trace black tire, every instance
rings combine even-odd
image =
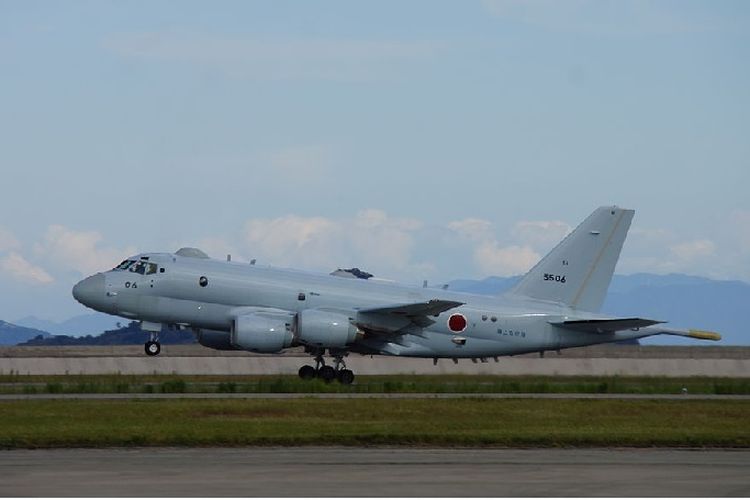
[[[333,367],[326,365],[321,367],[318,371],[318,377],[322,379],[324,382],[329,383],[333,381],[336,377],[336,372]]]
[[[316,373],[315,368],[309,365],[304,365],[299,369],[298,374],[301,379],[306,380],[310,380],[316,377]]]
[[[339,371],[338,375],[338,379],[341,384],[345,385],[349,385],[353,383],[355,377],[353,371],[348,369],[344,369]]]
[[[160,354],[161,347],[159,342],[153,341],[147,341],[144,346],[145,353],[149,356],[156,356]]]

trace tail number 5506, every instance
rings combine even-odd
[[[553,281],[563,283],[567,282],[566,281],[566,276],[564,275],[558,275],[546,273],[542,276],[545,281]]]

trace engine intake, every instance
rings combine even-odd
[[[275,353],[291,345],[293,340],[292,327],[294,317],[293,313],[282,311],[263,311],[239,315],[234,319],[230,336],[230,343],[237,348],[260,353]]]

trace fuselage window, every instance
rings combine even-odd
[[[202,275],[199,279],[199,284],[201,287],[205,287],[208,285],[208,281],[207,277],[203,276]]]
[[[306,298],[305,293],[301,292],[298,295],[298,299],[299,301],[303,301],[307,299]]]
[[[491,319],[492,322],[496,322],[497,321],[497,317],[496,316],[492,316]]]
[[[163,268],[160,268],[159,272],[161,273],[165,273],[165,268],[161,267]]]
[[[483,320],[481,321],[486,321],[488,319],[487,315],[482,315],[481,319]]]

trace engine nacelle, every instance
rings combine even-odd
[[[232,345],[240,349],[261,353],[275,353],[291,345],[293,340],[292,328],[294,317],[293,313],[282,311],[263,311],[238,315],[234,320],[230,336],[230,341]]]
[[[303,344],[327,347],[345,347],[354,341],[360,332],[351,322],[349,317],[344,314],[314,309],[308,309],[300,312],[298,316],[297,337]]]
[[[225,331],[209,330],[200,330],[197,334],[197,341],[203,346],[218,350],[237,350],[239,349],[231,344],[230,333]]]

